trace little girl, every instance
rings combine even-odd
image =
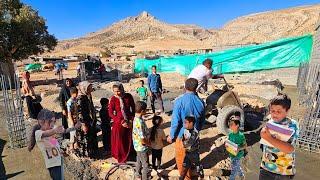
[[[162,117],[158,116],[154,116],[152,120],[153,126],[151,129],[150,139],[151,143],[152,153],[152,166],[154,170],[159,169],[161,164],[162,150],[164,146],[163,141],[167,140],[166,139],[166,136],[163,129],[159,128],[159,127],[162,123],[163,120]],[[157,159],[157,163],[156,165],[156,161]]]
[[[74,131],[81,126],[81,123],[78,123],[72,128],[65,129],[61,126],[53,127],[56,121],[54,113],[51,111],[46,109],[42,109],[39,113],[37,119],[38,117],[38,124],[33,127],[33,131],[35,132],[31,134],[30,143],[28,149],[30,152],[34,147],[36,143],[44,157],[46,168],[48,169],[50,176],[52,180],[60,180],[64,179],[62,167],[63,167],[62,160],[62,156],[59,143],[55,137],[56,134],[70,133],[70,131]]]

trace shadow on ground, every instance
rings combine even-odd
[[[2,139],[0,139],[0,155],[1,153],[0,160],[0,179],[9,179],[18,175],[24,172],[25,171],[20,171],[15,173],[7,174],[6,175],[6,171],[2,158],[7,157],[2,155],[5,145],[7,141],[6,141]]]
[[[170,167],[176,164],[175,158],[174,158],[169,161],[161,165],[163,169],[169,168]]]
[[[5,140],[1,139],[0,140],[0,155],[1,153],[0,160],[0,179],[5,178],[6,176],[6,172],[4,164],[2,158],[5,156],[2,156],[3,150],[5,146],[6,142]]]
[[[208,169],[213,167],[218,163],[223,160],[227,159],[228,157],[228,155],[225,149],[224,145],[220,145],[222,146],[217,147],[213,150],[206,156],[201,160],[201,164],[203,165],[203,168]],[[216,155],[219,154],[219,156]]]

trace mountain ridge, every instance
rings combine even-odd
[[[227,46],[239,44],[244,44],[261,43],[287,37],[303,35],[309,33],[313,33],[315,25],[319,18],[320,4],[315,5],[294,7],[285,9],[251,14],[244,16],[238,17],[226,23],[219,29],[206,29],[195,24],[170,24],[157,19],[148,12],[144,11],[137,16],[128,17],[112,24],[95,32],[89,33],[82,37],[59,41],[58,45],[53,53],[54,54],[66,55],[76,53],[97,53],[102,51],[106,48],[110,49],[115,52],[149,51],[187,49],[195,49],[210,48],[214,46]]]

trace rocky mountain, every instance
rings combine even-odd
[[[177,24],[179,25],[174,25],[174,27],[178,28],[180,31],[181,32],[188,35],[196,38],[197,39],[202,41],[207,39],[211,37],[213,33],[208,30],[196,25],[189,25]]]
[[[196,38],[187,34],[181,32],[179,28],[160,21],[148,13],[143,11],[139,16],[135,17],[130,17],[126,19],[114,24],[107,28],[98,32],[87,35],[87,39],[94,40],[93,44],[98,46],[102,43],[108,43],[129,42],[150,39],[161,39],[165,38],[172,39],[179,39],[196,40]]]
[[[245,16],[237,18],[227,23],[220,29],[205,29],[196,25],[168,24],[157,19],[146,11],[135,17],[129,17],[103,29],[80,38],[60,41],[53,54],[64,55],[75,53],[88,53],[99,52],[107,47],[115,52],[129,52],[136,51],[189,49],[210,48],[213,46],[229,46],[241,44],[260,43],[286,37],[302,35],[308,33],[313,33],[316,24],[319,18],[320,8],[320,4],[316,5],[298,7],[275,11],[264,12]]]
[[[89,50],[100,50],[106,47],[113,49],[119,50],[124,49],[129,49],[137,44],[144,44],[144,42],[167,41],[183,41],[189,44],[195,41],[199,41],[199,35],[193,32],[194,27],[189,27],[182,25],[172,25],[159,21],[155,17],[144,11],[139,15],[135,17],[129,17],[125,19],[111,25],[111,26],[96,32],[92,33],[80,38],[76,39],[67,40],[59,42],[59,44],[56,51],[67,50],[75,51],[80,50],[79,52]],[[207,31],[199,27],[194,31]]]
[[[315,26],[320,16],[320,3],[319,5],[296,7],[282,10],[265,12],[261,13],[253,14],[237,18],[227,23],[220,29],[214,33],[210,40],[212,45],[227,45],[240,44],[261,43],[287,37],[303,35],[309,33],[313,33],[315,29]]]

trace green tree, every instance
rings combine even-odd
[[[48,51],[53,50],[57,43],[57,39],[52,35],[48,33],[47,27],[45,21],[43,17],[39,16],[38,12],[31,7],[20,2],[20,0],[1,0],[0,5],[0,61],[8,64],[8,70],[3,70],[12,75],[14,73],[13,62],[19,60],[26,59],[29,55],[34,55]]]

